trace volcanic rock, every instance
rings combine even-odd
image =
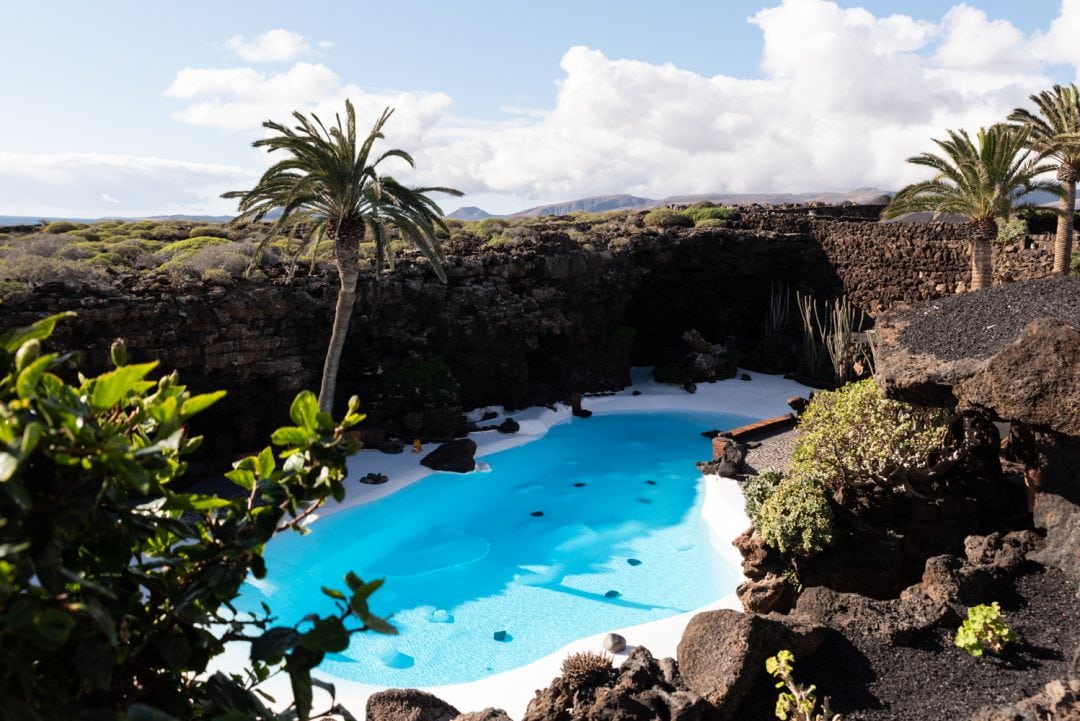
[[[428,693],[414,689],[391,689],[378,692],[369,697],[366,708],[366,718],[370,721],[452,721],[461,714],[458,710],[444,701]]]
[[[474,457],[477,446],[475,441],[466,438],[450,441],[441,445],[422,459],[420,464],[437,471],[449,471],[461,473],[472,472],[475,468],[475,462]]]

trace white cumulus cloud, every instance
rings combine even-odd
[[[235,35],[225,41],[225,47],[244,60],[255,63],[288,62],[304,56],[311,51],[308,42],[302,35],[284,29],[274,29],[256,36],[249,41],[240,35]]]

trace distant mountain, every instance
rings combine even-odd
[[[576,200],[540,206],[513,213],[509,217],[535,217],[553,215],[565,215],[576,212],[601,212],[613,210],[647,207],[649,203],[657,202],[649,199],[625,194],[597,196]]]
[[[446,215],[447,218],[468,221],[476,221],[481,220],[495,216],[475,206],[467,206],[458,209]]]
[[[127,222],[136,222],[142,220],[149,220],[166,221],[171,220],[206,223],[224,223],[232,220],[234,216],[190,215],[162,215],[120,218],[116,217],[82,218],[43,216],[6,216],[0,215],[0,226],[31,225],[36,225],[44,221],[48,222],[65,221],[79,223],[92,223],[110,220],[117,220]]]
[[[689,205],[704,201],[729,205],[758,203],[764,205],[771,205],[814,202],[823,202],[829,204],[841,204],[845,202],[860,204],[887,204],[890,194],[875,188],[860,188],[849,192],[824,192],[772,194],[768,193],[745,194],[721,193],[682,195],[669,196],[661,199],[653,199],[623,194],[590,197],[566,202],[544,205],[513,213],[508,217],[564,215],[576,212],[601,212],[611,210],[645,209],[669,205]]]

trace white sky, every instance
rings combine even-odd
[[[629,193],[653,197],[698,192],[791,192],[899,187],[925,172],[903,162],[950,128],[974,128],[994,122],[1055,82],[1075,82],[1080,63],[1080,0],[985,0],[956,5],[939,0],[840,2],[822,0],[688,0],[663,6],[634,0],[555,0],[545,3],[468,0],[458,3],[325,0],[307,5],[273,0],[167,3],[126,0],[0,1],[5,40],[0,71],[0,215],[92,217],[170,213],[229,214],[236,208],[219,193],[250,187],[269,160],[250,146],[265,119],[286,120],[293,109],[333,116],[352,97],[365,127],[388,105],[396,108],[385,147],[402,147],[416,158],[417,170],[384,166],[405,181],[457,187],[468,197],[445,199],[444,210],[475,204],[493,213],[590,195]]]

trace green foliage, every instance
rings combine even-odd
[[[887,398],[871,378],[846,385],[839,389],[816,394],[800,418],[798,439],[793,455],[793,473],[818,478],[831,488],[853,485],[875,484],[890,487],[902,482],[903,471],[927,467],[940,448],[947,429],[948,416],[944,411],[917,407]]]
[[[485,242],[485,247],[489,249],[498,250],[498,249],[509,250],[517,248],[521,243],[516,239],[503,234],[496,234]]]
[[[1070,267],[1070,271],[1076,273],[1080,273],[1080,252],[1073,251]]]
[[[694,227],[699,228],[721,228],[728,227],[729,221],[718,219],[707,218],[695,221]]]
[[[1007,220],[1000,218],[996,220],[998,227],[997,242],[1003,244],[1011,244],[1023,242],[1028,232],[1027,222],[1022,218],[1016,216],[1011,219]]]
[[[42,232],[49,234],[61,234],[87,227],[85,224],[66,221],[56,221],[46,225],[42,228]]]
[[[974,657],[980,657],[987,651],[997,654],[1001,653],[1006,645],[1015,639],[1015,632],[1009,628],[1002,617],[999,603],[995,601],[988,605],[982,604],[969,608],[967,617],[956,633],[954,644]]]
[[[784,479],[784,473],[774,469],[766,469],[758,475],[748,479],[740,485],[744,500],[745,510],[748,517],[754,525],[758,527],[760,510],[765,501],[774,493]]]
[[[794,475],[785,478],[763,502],[757,515],[757,529],[764,541],[784,554],[809,556],[824,550],[833,542],[834,516],[825,493],[821,485],[809,477]]]
[[[17,299],[30,291],[29,283],[19,280],[0,280],[0,303],[13,301]]]
[[[235,500],[173,490],[186,467],[183,458],[200,444],[186,430],[191,419],[223,397],[223,392],[192,395],[174,373],[152,380],[157,363],[128,364],[121,342],[111,348],[115,369],[71,385],[56,374],[72,357],[44,351],[42,345],[63,315],[0,334],[0,618],[0,718],[52,721],[71,719],[217,719],[263,721],[312,718],[312,670],[326,654],[343,651],[352,634],[367,630],[393,634],[393,626],[369,610],[369,599],[382,583],[346,574],[346,591],[324,588],[337,611],[281,624],[268,612],[241,615],[230,605],[248,574],[264,577],[263,547],[278,531],[303,531],[303,522],[329,498],[343,499],[349,445],[344,431],[362,420],[354,398],[342,422],[320,411],[311,392],[299,394],[289,411],[293,425],[275,430],[271,446],[236,463],[226,477],[245,492]],[[268,710],[255,687],[272,674],[284,671],[290,677],[295,702],[282,714]],[[250,666],[241,674],[205,673],[226,642],[250,643]]]
[[[216,224],[195,225],[188,233],[188,238],[211,237],[228,238],[228,232],[224,225]]]
[[[695,223],[699,224],[703,221],[726,221],[731,219],[736,215],[736,211],[732,208],[723,206],[693,206],[682,212],[692,219]]]
[[[180,257],[189,256],[204,248],[215,245],[224,245],[230,242],[228,239],[216,236],[197,236],[167,244],[159,251],[164,255],[166,255],[173,259]]]
[[[452,406],[457,404],[460,385],[443,357],[436,354],[426,354],[401,363],[385,373],[382,377],[378,393],[382,410],[392,417],[401,418],[426,408]]]
[[[692,227],[695,221],[687,213],[676,211],[670,208],[657,208],[645,214],[643,221],[646,226],[655,227],[664,229],[678,227]]]
[[[817,712],[816,685],[804,687],[796,683],[793,676],[794,670],[794,656],[791,651],[784,649],[766,660],[766,671],[778,680],[775,688],[780,689],[775,710],[776,717],[782,721],[840,721],[841,715],[832,713],[829,708],[829,700],[827,696],[823,701],[821,712]]]

